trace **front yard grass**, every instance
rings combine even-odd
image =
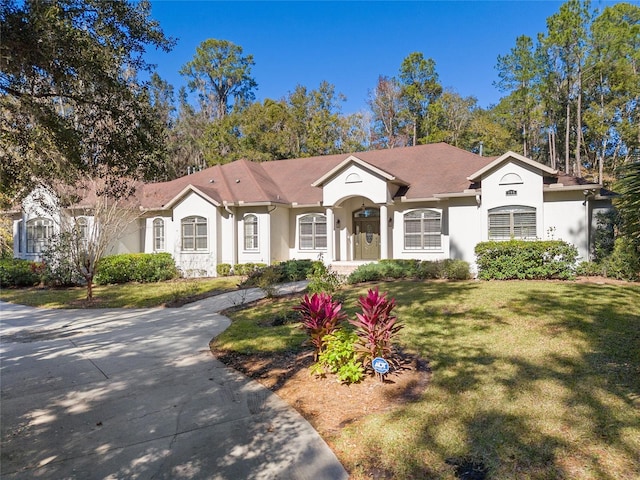
[[[86,287],[60,288],[48,288],[38,287],[15,289],[1,289],[0,294],[0,300],[34,307],[53,308],[148,308],[166,305],[179,304],[197,299],[204,296],[236,289],[241,277],[221,277],[201,279],[181,279],[155,283],[94,286],[93,291],[94,300],[86,301]]]
[[[397,300],[396,314],[405,325],[398,338],[403,348],[428,360],[433,377],[419,400],[384,413],[370,415],[352,424],[328,439],[353,479],[376,478],[410,479],[415,478],[451,479],[464,478],[511,479],[640,479],[640,285],[566,282],[521,281],[515,282],[397,282],[377,284]],[[284,318],[299,299],[275,300],[269,305],[229,313],[233,325],[217,339],[217,345],[228,351],[277,355],[300,348],[303,337],[294,323],[271,327],[271,319]],[[356,309],[356,299],[373,285],[349,287],[339,293],[346,298],[345,307],[351,317]]]

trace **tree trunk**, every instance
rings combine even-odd
[[[413,132],[413,142],[412,146],[416,146],[417,134],[417,124],[418,118],[416,117],[414,117]]]
[[[93,276],[87,276],[85,278],[87,282],[87,300],[92,300],[93,296]]]
[[[577,132],[575,156],[576,158],[576,166],[577,168],[576,175],[581,178],[581,155],[580,151],[581,147],[582,132],[581,113],[582,88],[581,75],[581,70],[579,66],[578,73],[577,81],[578,95],[577,101],[576,122]]]
[[[567,98],[566,115],[565,142],[565,172],[568,174],[572,173],[570,171],[570,104]]]

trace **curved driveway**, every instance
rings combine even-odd
[[[215,360],[208,348],[209,341],[229,326],[229,319],[217,313],[226,307],[263,296],[259,289],[213,297],[178,309],[127,309],[49,310],[29,308],[0,302],[2,341],[0,345],[1,421],[0,478],[7,479],[297,479],[330,480],[347,479],[347,474],[333,453],[306,420],[268,390]],[[300,285],[289,285],[282,288],[297,289]]]

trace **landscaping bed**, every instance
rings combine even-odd
[[[215,352],[216,357],[225,364],[252,378],[271,390],[301,413],[330,444],[331,438],[344,427],[372,413],[389,411],[399,406],[418,399],[426,387],[430,375],[427,362],[414,356],[404,354],[400,356],[399,369],[386,375],[383,382],[377,377],[369,376],[362,382],[348,385],[340,383],[335,376],[330,374],[322,378],[310,374],[309,368],[313,362],[313,351],[309,349],[298,352],[279,355],[241,354],[230,352]]]

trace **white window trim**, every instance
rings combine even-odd
[[[54,227],[53,220],[43,217],[36,217],[27,221],[25,225],[25,253],[30,254],[39,254],[43,252],[53,237],[54,235]],[[30,237],[30,232],[34,229],[43,229],[44,233],[41,238],[37,238]],[[38,226],[37,222],[42,222],[42,224]]]
[[[158,217],[153,220],[152,225],[152,250],[155,252],[161,252],[166,251],[166,221],[162,218]],[[156,235],[156,231],[157,225],[161,225],[162,233],[161,237]],[[161,242],[161,247],[156,246],[159,239]]]
[[[526,240],[533,240],[537,238],[538,213],[535,207],[519,205],[509,205],[490,209],[487,213],[487,237],[489,241],[507,241],[511,239]],[[500,236],[492,235],[491,230],[491,217],[498,215],[505,215],[509,215],[508,225],[505,225],[501,228],[509,228],[509,236]],[[516,225],[516,214],[533,214],[535,219],[533,224],[525,225]],[[517,227],[533,230],[533,235],[515,235]]]
[[[200,216],[192,215],[187,217],[182,218],[180,222],[180,230],[181,252],[186,253],[208,253],[209,240],[208,223],[207,218]],[[194,246],[193,248],[185,248],[184,243],[185,236],[184,233],[184,226],[188,223],[187,220],[193,220],[194,233],[192,237]],[[197,235],[197,230],[196,226],[199,224],[205,224],[205,235]],[[198,248],[198,242],[196,241],[200,238],[205,238],[206,244],[204,248]],[[196,220],[203,220],[203,222],[199,222]]]
[[[403,252],[414,252],[418,251],[423,252],[443,252],[443,247],[442,220],[443,214],[441,210],[429,208],[422,208],[418,209],[414,209],[403,212],[402,218],[403,230]],[[407,247],[407,238],[406,223],[407,215],[411,214],[416,212],[431,212],[438,215],[439,225],[438,232],[424,232],[424,213],[420,218],[420,227],[421,231],[416,233],[414,236],[418,237],[419,235],[421,245],[418,247]],[[439,245],[431,247],[424,245],[424,241],[425,235],[433,238],[438,237],[439,241]]]
[[[243,216],[243,235],[244,239],[243,243],[244,247],[244,251],[249,252],[254,252],[259,251],[259,216],[253,213],[250,213]],[[255,230],[252,233],[248,234],[247,229],[249,225],[254,225]],[[252,216],[255,222],[248,222],[248,219]],[[248,242],[249,239],[254,239],[250,242]]]
[[[302,252],[323,252],[327,251],[327,246],[329,231],[329,227],[327,223],[327,216],[322,213],[307,213],[298,216],[297,221],[297,232],[298,250]],[[303,236],[302,229],[302,220],[308,217],[314,217],[314,222],[304,222],[312,224],[312,230],[311,234],[305,234],[304,237],[310,237],[312,245],[311,247],[302,247],[302,240]],[[323,223],[321,222],[316,222],[315,218],[324,218],[325,234],[318,234],[316,225]],[[324,237],[325,246],[318,246],[318,239]]]

